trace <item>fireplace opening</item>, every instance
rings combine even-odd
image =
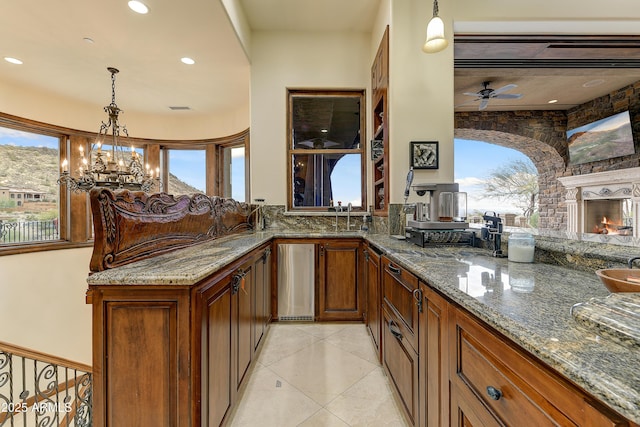
[[[620,235],[633,235],[632,219],[631,215],[632,209],[631,199],[599,199],[597,200],[585,200],[584,210],[584,231],[587,233]]]

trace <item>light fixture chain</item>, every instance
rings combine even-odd
[[[116,105],[115,104],[115,73],[112,73],[112,104]]]
[[[439,12],[438,5],[438,1],[436,0],[434,0],[433,7],[433,16],[436,17],[438,16]]]
[[[109,106],[104,107],[104,111],[108,114],[108,122],[102,122],[95,142],[86,157],[81,147],[82,164],[79,168],[79,176],[73,176],[71,171],[67,169],[68,162],[65,158],[62,163],[62,171],[57,184],[66,185],[68,189],[75,192],[88,191],[96,187],[115,189],[141,190],[147,192],[152,191],[156,185],[159,191],[162,187],[158,167],[155,176],[147,164],[146,174],[141,162],[141,156],[131,147],[130,159],[127,159],[120,137],[121,133],[128,138],[128,132],[125,125],[120,125],[118,121],[120,111],[115,101],[115,75],[120,71],[112,67],[107,68],[111,74],[112,100]],[[112,140],[105,157],[103,157],[104,141],[108,134],[111,128]]]

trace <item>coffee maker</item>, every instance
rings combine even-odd
[[[458,191],[459,187],[457,183],[449,183],[445,184],[417,184],[412,187],[417,194],[424,197],[424,201],[415,203],[413,210],[413,219],[408,220],[405,229],[405,238],[418,246],[460,244],[475,246],[475,233],[468,230],[466,199],[466,193]]]
[[[469,225],[467,221],[466,202],[466,193],[460,192],[458,183],[446,183],[444,184],[417,184],[412,186],[419,196],[424,196],[424,202],[417,202],[415,205],[414,218],[407,221],[407,226],[416,229],[439,230],[450,230],[467,229]]]

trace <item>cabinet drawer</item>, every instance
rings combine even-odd
[[[454,335],[450,340],[452,359],[451,381],[456,388],[469,390],[485,408],[498,420],[507,425],[519,425],[526,419],[528,425],[543,426],[547,425],[580,426],[594,425],[611,426],[626,425],[625,421],[604,407],[597,408],[590,404],[586,395],[569,383],[529,356],[514,347],[465,313],[460,310],[451,310],[455,326],[450,330]],[[597,417],[597,424],[593,424]]]
[[[383,311],[383,365],[396,391],[403,408],[408,419],[412,425],[416,425],[418,418],[418,355],[407,342],[406,338],[397,327],[398,319],[386,307]]]
[[[418,351],[418,329],[419,317],[418,308],[419,294],[417,301],[414,297],[414,291],[418,289],[418,278],[406,270],[398,266],[385,257],[382,257],[382,271],[383,303],[394,315],[398,317],[398,325],[403,335],[412,347],[414,351]]]

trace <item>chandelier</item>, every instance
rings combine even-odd
[[[62,160],[62,173],[57,181],[59,185],[64,184],[74,192],[89,191],[95,187],[119,189],[141,190],[149,193],[156,184],[160,187],[159,167],[154,174],[147,163],[145,170],[142,165],[140,154],[131,146],[130,153],[123,145],[120,137],[121,133],[128,138],[128,132],[125,126],[119,126],[118,117],[121,111],[115,102],[115,76],[120,70],[109,66],[107,70],[111,73],[112,87],[112,96],[111,103],[103,109],[108,115],[108,121],[101,124],[98,134],[86,157],[84,148],[80,145],[80,164],[75,177],[68,170],[69,164],[66,158]]]

